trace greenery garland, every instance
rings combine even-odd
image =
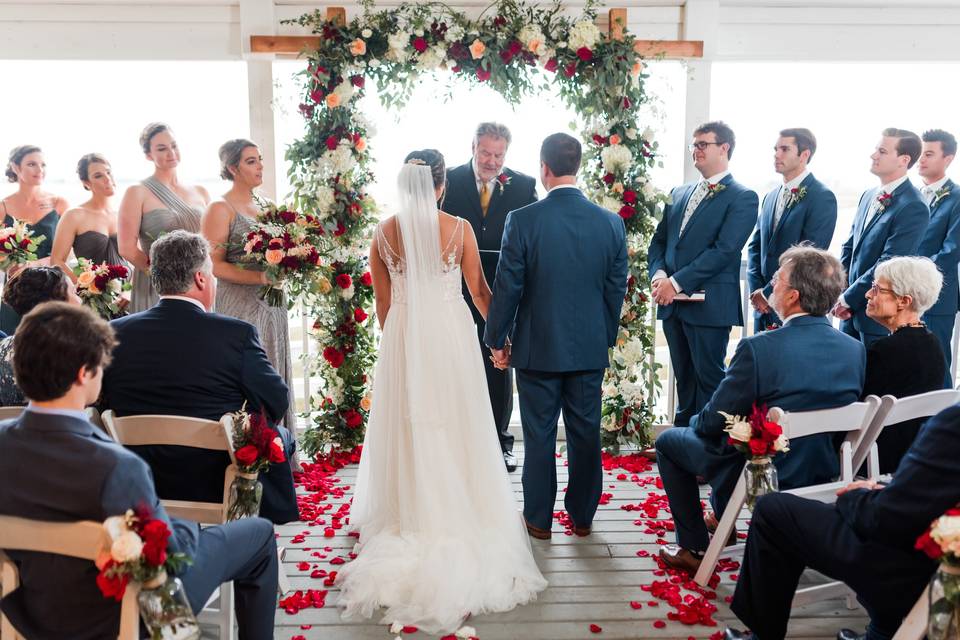
[[[375,360],[374,324],[368,313],[373,298],[364,256],[377,220],[376,207],[365,189],[374,179],[368,140],[374,131],[356,105],[372,79],[385,106],[400,107],[408,100],[421,74],[445,69],[466,82],[492,87],[513,104],[552,86],[583,121],[584,163],[580,180],[590,198],[623,217],[627,232],[630,276],[617,342],[605,380],[602,410],[604,447],[615,450],[622,444],[649,445],[657,384],[653,359],[654,337],[648,323],[646,250],[663,196],[647,179],[647,174],[657,161],[657,145],[649,128],[639,126],[640,108],[647,102],[643,61],[634,50],[634,37],[625,31],[620,39],[605,38],[596,25],[597,4],[589,0],[578,19],[569,18],[560,2],[544,7],[515,0],[497,1],[473,19],[440,3],[415,3],[376,12],[368,0],[363,13],[346,25],[332,22],[318,10],[291,21],[321,36],[319,48],[303,52],[307,60],[300,111],[308,123],[304,137],[291,145],[286,154],[293,191],[292,208],[321,218],[326,233],[322,259],[334,275],[302,298],[316,320],[312,332],[319,345],[319,357],[308,363],[307,375],[318,374],[324,379],[323,392],[309,398],[311,424],[301,444],[309,455],[328,445],[349,449],[362,441],[371,400],[372,370]]]

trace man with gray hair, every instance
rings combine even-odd
[[[288,404],[288,388],[267,358],[255,327],[244,321],[210,312],[217,292],[207,240],[199,234],[178,230],[163,235],[150,247],[151,279],[160,299],[151,309],[112,321],[119,344],[104,375],[101,408],[113,410],[118,416],[152,414],[184,416],[215,420],[246,405],[247,412],[263,412],[270,423],[275,425],[285,414]],[[179,446],[139,446],[130,448],[151,466],[160,498],[165,499],[217,502],[223,500],[223,472],[230,461],[227,453]],[[299,519],[290,465],[286,462],[273,464],[261,477],[264,489],[260,514],[278,524]],[[288,457],[293,453],[293,442],[286,428],[276,425]]]
[[[782,253],[768,302],[783,322],[783,327],[741,340],[720,384],[702,411],[691,419],[690,427],[674,427],[662,433],[656,442],[658,464],[676,526],[677,544],[661,548],[660,556],[668,566],[695,572],[709,543],[708,532],[716,526],[743,468],[745,456],[728,444],[723,414],[749,416],[754,406],[780,407],[786,411],[807,411],[838,407],[859,401],[865,378],[865,348],[861,342],[835,329],[826,316],[845,288],[846,277],[839,260],[828,252],[808,246],[795,246]],[[821,434],[790,441],[790,451],[775,458],[781,490],[827,482],[838,474],[838,459],[830,434]],[[711,497],[714,514],[702,514],[696,476],[705,477],[713,490]]]
[[[505,157],[512,138],[510,131],[505,125],[493,122],[486,122],[478,124],[472,143],[472,160],[447,172],[447,190],[441,208],[448,213],[465,219],[470,223],[476,236],[485,278],[493,290],[505,223],[508,213],[537,201],[535,178],[504,167]],[[509,471],[516,470],[516,460],[512,452],[514,437],[509,432],[509,423],[513,408],[513,377],[510,369],[497,369],[489,359],[485,358],[485,370],[489,395],[495,423],[506,466]],[[463,294],[476,322],[481,350],[486,354],[486,347],[483,342],[485,321],[473,304],[471,295],[464,284]]]

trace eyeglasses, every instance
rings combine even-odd
[[[698,142],[690,143],[687,148],[691,151],[695,149],[702,151],[706,149],[709,145],[715,145],[719,146],[726,143],[717,142],[713,142],[699,141]]]
[[[885,288],[880,287],[876,282],[873,282],[870,288],[870,290],[874,295],[878,295],[880,293],[888,293],[894,296],[898,296],[893,289]]]

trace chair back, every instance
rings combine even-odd
[[[219,524],[226,521],[230,487],[237,473],[236,461],[232,441],[232,420],[228,414],[218,421],[182,416],[156,415],[141,415],[117,417],[112,410],[106,410],[101,417],[108,433],[119,443],[125,446],[158,445],[175,445],[227,452],[231,460],[225,471],[223,498],[221,502],[213,503],[164,499],[160,496],[164,506],[170,515],[206,524]]]
[[[110,548],[110,540],[101,523],[89,521],[63,523],[33,520],[9,516],[0,516],[0,550],[21,550],[56,554],[94,561],[100,553]],[[121,610],[120,640],[133,640],[138,638],[139,620],[137,605],[137,588],[135,583],[129,583],[124,595]],[[0,551],[0,563],[2,567],[2,596],[6,596],[17,588],[19,583],[16,565]],[[0,639],[20,640],[20,636],[5,617],[0,624]]]
[[[776,421],[783,427],[785,435],[790,439],[794,439],[817,434],[839,432],[852,432],[861,430],[868,425],[880,403],[880,399],[875,396],[869,396],[866,400],[835,408],[798,412],[787,412],[777,407],[771,408],[768,412],[768,419]]]
[[[26,408],[25,406],[0,406],[0,420],[4,420],[18,418]]]

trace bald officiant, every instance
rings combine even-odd
[[[465,219],[471,224],[477,239],[484,275],[489,285],[493,289],[499,258],[504,226],[508,214],[537,200],[535,179],[503,166],[511,140],[511,133],[505,125],[486,121],[478,125],[472,141],[472,159],[465,164],[448,170],[446,193],[441,207],[445,212]],[[514,437],[509,432],[509,423],[513,408],[513,376],[510,369],[498,370],[488,358],[484,357],[487,384],[495,424],[507,470],[514,471],[517,465],[513,452]],[[483,343],[485,321],[473,304],[468,290],[464,285],[463,294],[477,325],[479,346],[486,357],[487,350]]]

